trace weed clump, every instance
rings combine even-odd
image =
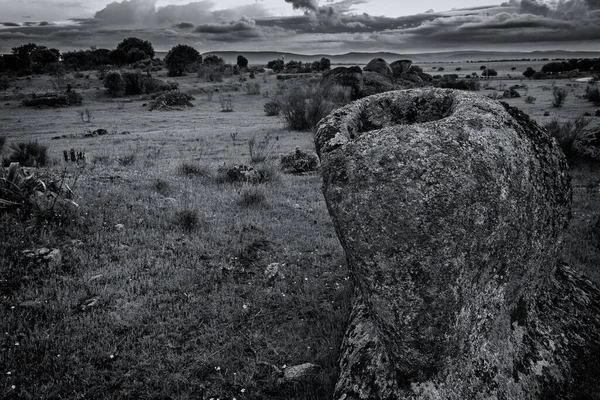
[[[574,146],[575,142],[580,139],[585,128],[590,124],[590,120],[585,118],[584,116],[579,116],[577,119],[561,122],[557,117],[544,126],[550,135],[555,138],[569,161],[573,159],[576,154],[576,150]]]
[[[267,116],[278,116],[280,113],[280,108],[279,104],[275,101],[270,101],[264,105],[264,110]]]
[[[553,92],[553,104],[552,102],[553,107],[559,108],[562,107],[567,97],[568,93],[566,89],[564,88],[554,87]]]
[[[17,142],[9,144],[9,148],[12,152],[3,160],[4,167],[15,162],[25,167],[39,167],[46,166],[49,160],[47,153],[48,151],[48,147],[39,143],[36,141],[29,141],[25,142]]]
[[[296,148],[294,152],[281,156],[281,165],[283,169],[288,172],[297,174],[314,171],[318,168],[318,159],[316,155],[311,153],[305,152],[298,148]]]
[[[163,196],[168,196],[171,192],[171,188],[170,184],[166,181],[162,179],[156,179],[153,184],[154,190],[159,194]]]
[[[198,212],[195,210],[181,210],[176,212],[173,220],[174,224],[180,227],[184,231],[189,233],[194,231],[198,228],[200,224],[200,220],[198,216]]]
[[[126,72],[122,73],[115,71],[110,71],[104,76],[103,83],[109,95],[114,96],[149,94],[175,90],[179,87],[176,83],[170,82],[165,82],[161,80],[144,75],[139,72]]]
[[[33,94],[32,99],[24,99],[22,102],[23,106],[28,107],[39,107],[43,106],[52,107],[58,107],[80,105],[82,104],[82,96],[73,90],[63,92],[52,92],[39,95]]]
[[[350,102],[349,90],[339,85],[330,84],[324,85],[313,82],[314,83],[304,83],[292,83],[276,100],[279,105],[282,117],[287,124],[289,129],[296,130],[302,130],[315,129],[319,121],[335,109]]]
[[[525,102],[529,104],[534,104],[536,101],[537,100],[536,97],[532,96],[528,96],[525,98]]]
[[[172,110],[180,110],[187,107],[195,107],[190,101],[195,99],[190,95],[180,92],[177,90],[171,90],[163,93],[159,95],[153,100],[149,103],[149,110],[163,110],[167,111]]]
[[[588,101],[596,103],[600,103],[600,90],[597,85],[588,85],[586,88],[585,97]]]
[[[195,164],[184,162],[177,168],[178,174],[189,177],[196,176],[201,177],[205,177],[211,175],[206,167]]]
[[[246,185],[243,187],[237,202],[238,205],[246,208],[258,206],[264,204],[266,198],[264,190],[261,186],[254,186]]]

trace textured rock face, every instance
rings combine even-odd
[[[402,74],[408,72],[410,68],[412,65],[412,61],[410,60],[397,60],[399,61],[395,61],[390,64],[390,68],[392,69],[393,75],[393,76],[397,78],[401,77]]]
[[[363,69],[365,71],[374,72],[388,76],[393,76],[393,72],[390,66],[384,59],[380,58],[375,58],[368,63]]]
[[[326,82],[330,82],[351,88],[351,95],[353,99],[359,98],[359,95],[363,89],[364,84],[362,70],[358,67],[337,67],[323,74],[323,78]]]
[[[559,148],[536,123],[517,110],[473,93],[439,89],[417,89],[373,95],[338,110],[320,122],[315,141],[321,158],[325,199],[348,259],[356,290],[353,311],[342,350],[341,373],[336,390],[337,399],[556,399],[600,398],[600,321],[600,296],[597,289],[563,265],[557,268],[557,246],[570,215],[570,186],[565,159]]]

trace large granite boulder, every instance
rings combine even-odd
[[[384,75],[389,76],[393,76],[393,72],[390,66],[384,59],[380,58],[375,58],[368,63],[363,69],[363,71],[375,72]]]
[[[364,86],[362,69],[357,66],[352,67],[338,67],[324,73],[323,78],[324,83],[332,83],[351,88],[351,96],[353,100],[359,98]]]
[[[395,78],[400,78],[402,74],[407,72],[409,71],[411,66],[412,66],[412,61],[410,60],[398,60],[391,63],[390,66],[391,69]]]
[[[557,261],[559,243],[570,216],[571,187],[565,158],[556,142],[522,112],[482,96],[462,91],[435,89],[417,89],[385,93],[365,98],[337,110],[320,122],[315,139],[322,166],[325,199],[347,257],[355,288],[353,309],[344,340],[335,399],[600,399],[600,291],[587,280]]]

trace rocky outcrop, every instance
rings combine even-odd
[[[412,66],[412,61],[410,60],[399,60],[391,63],[390,66],[391,69],[395,78],[399,78],[405,73],[409,71],[411,66]]]
[[[323,74],[323,81],[326,83],[331,83],[351,88],[351,96],[353,100],[357,99],[362,91],[364,86],[362,71],[360,67],[356,66],[354,67],[337,67]]]
[[[540,127],[519,110],[470,92],[438,89],[417,89],[373,95],[337,110],[320,122],[315,139],[322,166],[325,199],[346,254],[355,288],[353,309],[343,344],[335,399],[600,399],[600,291],[566,265],[557,262],[558,246],[570,216],[571,189],[565,158],[558,146]]]
[[[384,59],[380,58],[375,58],[368,63],[363,69],[363,71],[374,72],[384,75],[392,77],[393,76],[393,72],[390,66]]]

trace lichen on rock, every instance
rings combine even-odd
[[[325,200],[347,257],[356,290],[353,311],[342,348],[341,371],[335,399],[544,399],[560,392],[560,399],[576,399],[584,393],[593,398],[600,396],[600,345],[599,290],[556,261],[561,235],[570,217],[571,187],[565,158],[557,144],[533,121],[520,111],[474,93],[430,88],[391,92],[365,98],[335,111],[320,122],[315,139],[321,161]],[[584,292],[588,308],[580,308]]]

